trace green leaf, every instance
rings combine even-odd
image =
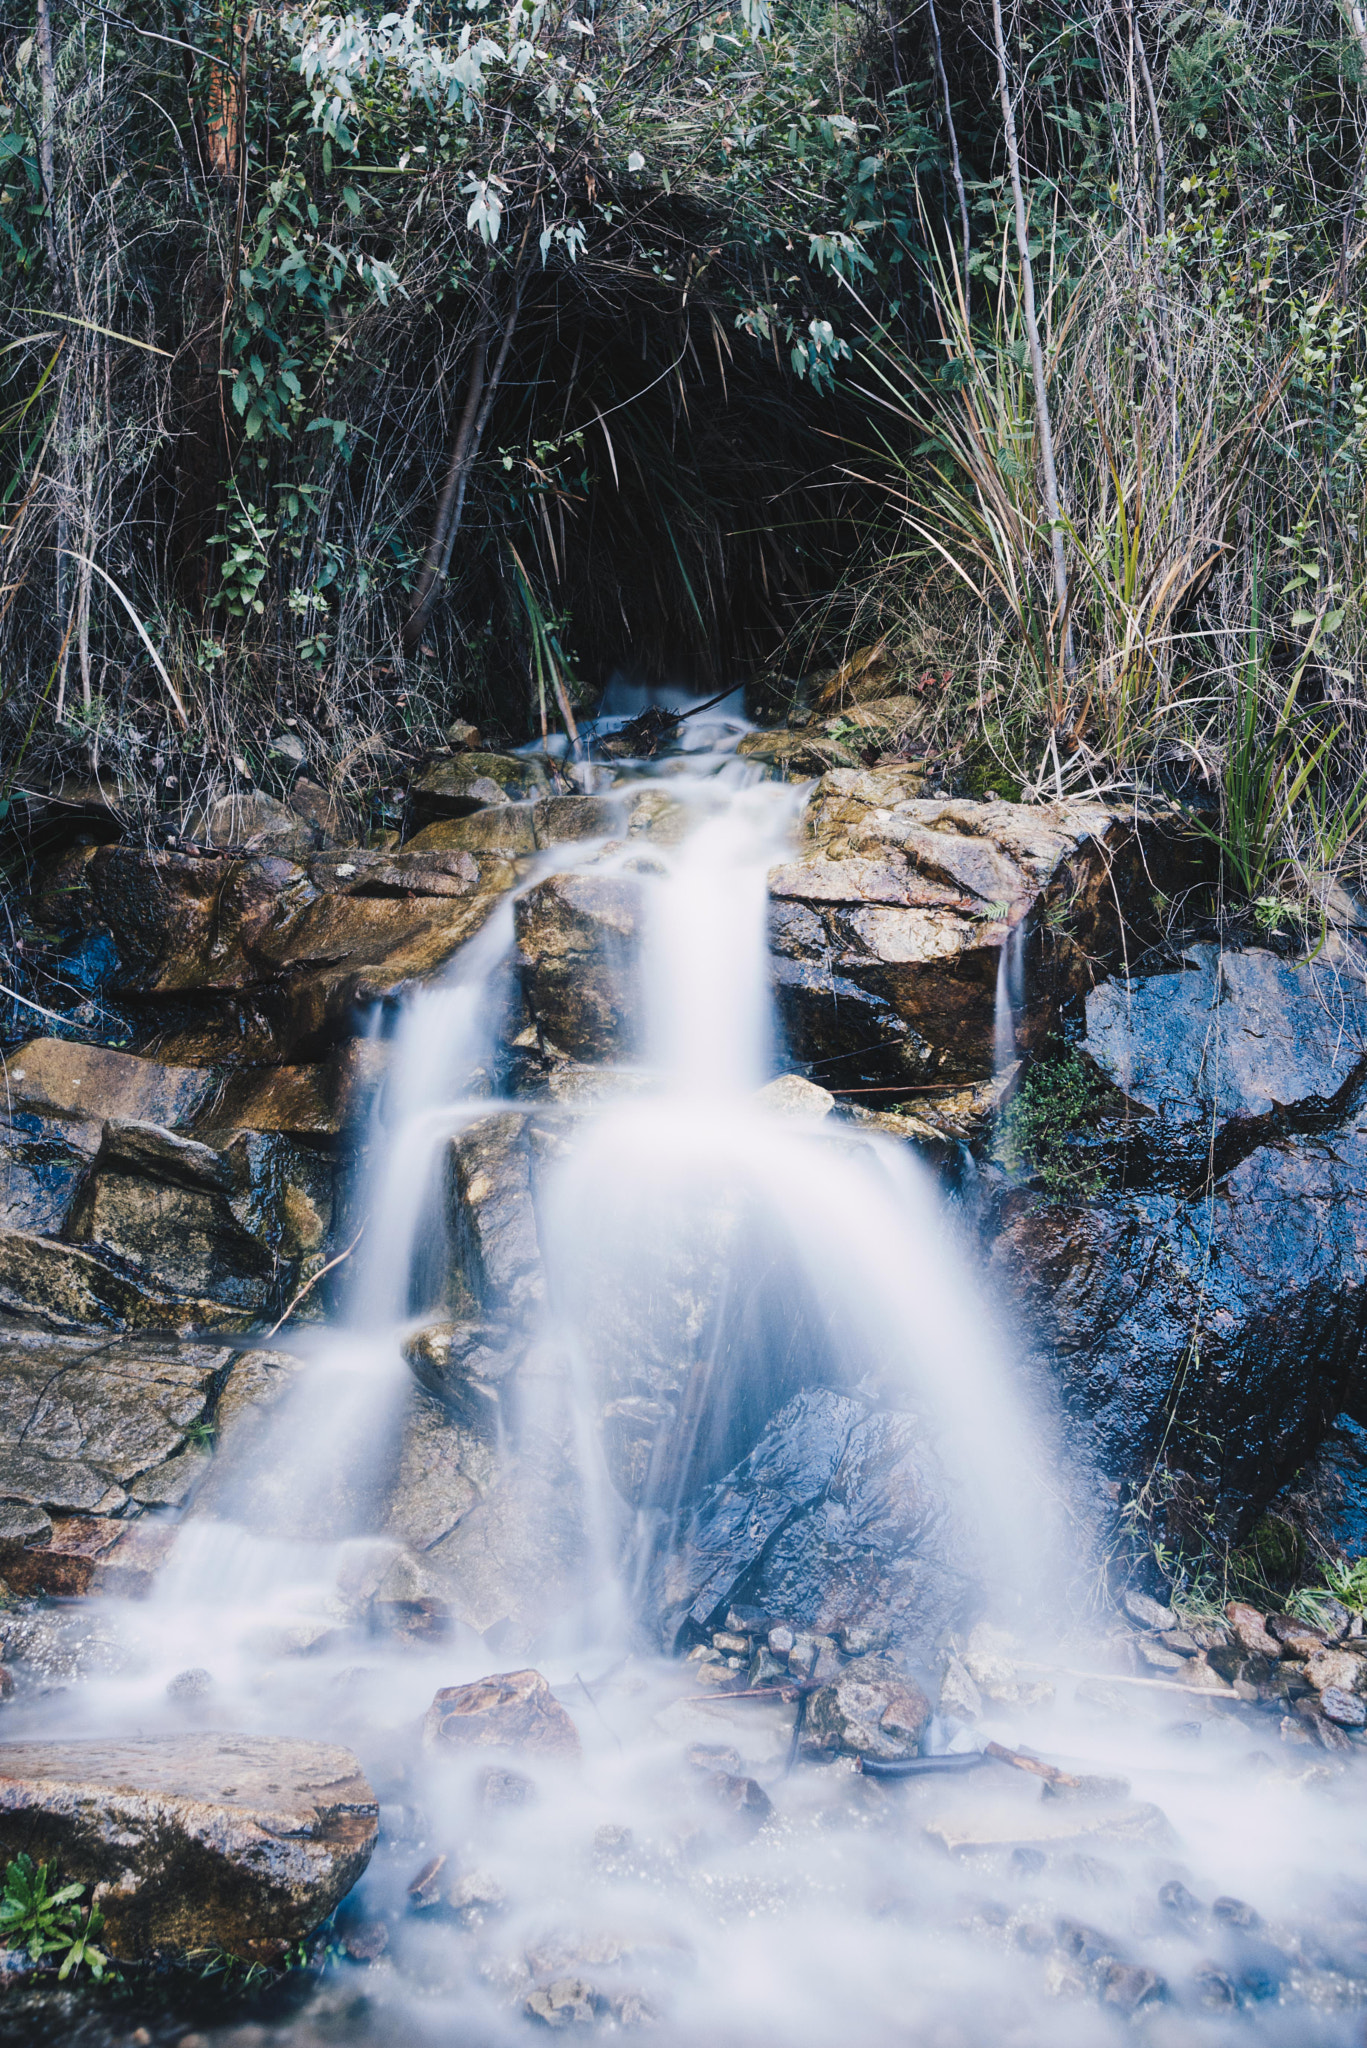
[[[342,189],[342,197],[345,203],[353,214],[359,216],[362,210],[362,204],[360,196],[354,187],[345,184]]]

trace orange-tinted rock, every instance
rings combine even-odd
[[[533,1668],[486,1677],[470,1684],[439,1690],[424,1721],[424,1744],[431,1749],[458,1751],[493,1748],[523,1750],[560,1758],[578,1757],[581,1745],[573,1721],[553,1695],[546,1679]]]

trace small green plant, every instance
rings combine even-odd
[[[103,1926],[102,1914],[93,1904],[83,1912],[79,1904],[86,1887],[75,1882],[50,1893],[48,1865],[21,1854],[6,1866],[3,1892],[0,1896],[0,1938],[14,1947],[25,1949],[36,1966],[49,1957],[62,1956],[57,1976],[63,1981],[84,1966],[98,1982],[103,1977],[110,1958],[94,1943]]]
[[[1105,1084],[1076,1051],[1032,1067],[1000,1114],[995,1149],[998,1160],[1011,1174],[1037,1178],[1049,1193],[1079,1195],[1095,1194],[1103,1181],[1099,1168],[1078,1155],[1075,1140],[1106,1094]]]

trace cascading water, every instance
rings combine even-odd
[[[513,994],[513,905],[498,910],[441,984],[413,997],[391,1038],[343,1327],[311,1334],[301,1368],[265,1360],[259,1412],[239,1424],[148,1603],[107,1606],[118,1651],[105,1670],[44,1705],[44,1733],[209,1726],[332,1737],[357,1749],[383,1801],[381,1849],[338,1924],[384,1923],[389,1949],[365,1974],[340,1959],[294,2016],[224,2033],[223,2043],[516,2042],[533,2023],[650,2027],[667,2042],[1090,2047],[1143,2030],[1155,2046],[1360,2042],[1341,1955],[1300,1966],[1325,1991],[1293,2001],[1287,1942],[1202,1913],[1217,1893],[1255,1899],[1268,1922],[1321,1920],[1332,1950],[1348,1892],[1367,1898],[1367,1850],[1354,1799],[1322,1800],[1304,1771],[1247,1761],[1247,1733],[1170,1687],[1088,1679],[1100,1656],[1055,1610],[1071,1539],[1031,1407],[970,1275],[930,1173],[894,1142],[830,1119],[820,1091],[780,1080],[767,982],[765,874],[791,837],[800,797],[698,747],[655,779],[688,824],[668,841],[562,845],[537,868],[626,878],[643,903],[643,1057],[552,1103],[496,1093]],[[523,1316],[518,1410],[473,1445],[470,1490],[532,1558],[525,1607],[437,1638],[376,1628],[375,1588],[395,1565],[394,1460],[415,1393],[406,1350],[448,1305],[453,1247],[443,1222],[449,1144],[530,1112],[542,1289]],[[1030,1774],[994,1767],[887,1783],[804,1752],[796,1691],[728,1700],[669,1650],[706,1642],[733,1545],[757,1609],[791,1597],[835,1602],[790,1618],[817,1634],[890,1614],[914,1661],[964,1617],[991,1611],[1025,1640],[1011,1662],[981,1638],[982,1718],[949,1693],[924,1745],[963,1764],[990,1740],[1045,1749],[1074,1775],[1125,1773],[1132,1795],[1046,1799]],[[503,1779],[419,1749],[413,1734],[435,1690],[536,1659],[576,1719],[581,1763],[515,1758]],[[814,1457],[813,1416],[845,1446],[795,1509],[773,1475]],[[1013,932],[1002,947],[997,1050],[1019,998]],[[437,1906],[416,1910],[411,1884],[444,1856]],[[188,1664],[208,1673],[196,1706],[166,1687]],[[742,1602],[725,1644],[757,1626]],[[452,1539],[439,1527],[417,1565]]]

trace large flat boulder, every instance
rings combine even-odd
[[[1096,804],[1031,805],[925,797],[923,772],[917,767],[892,766],[866,770],[834,769],[822,778],[808,804],[799,856],[771,872],[771,941],[779,1011],[792,1055],[819,1068],[822,1081],[838,1086],[975,1081],[991,1074],[996,1058],[1004,947],[1013,948],[1007,984],[1015,994],[1015,1047],[1024,1050],[1041,1040],[1064,997],[1082,993],[1120,952],[1120,915],[1149,907],[1144,833],[1132,814]]]
[[[116,1959],[129,1960],[213,1950],[256,1961],[274,1961],[327,1917],[365,1871],[377,1837],[379,1808],[352,1752],[319,1742],[230,1734],[162,1735],[150,1738],[0,1744],[0,1859],[26,1853],[60,1873],[62,1881],[85,1884],[105,1916],[104,1945]]]
[[[154,1060],[109,1049],[49,1038],[37,1038],[20,1047],[7,1061],[5,1076],[9,1113],[23,1112],[68,1124],[95,1126],[87,1142],[92,1152],[98,1143],[100,1127],[107,1118],[117,1117],[149,1121],[175,1128],[190,1122],[213,1092],[214,1075],[201,1069],[164,1065]]]

